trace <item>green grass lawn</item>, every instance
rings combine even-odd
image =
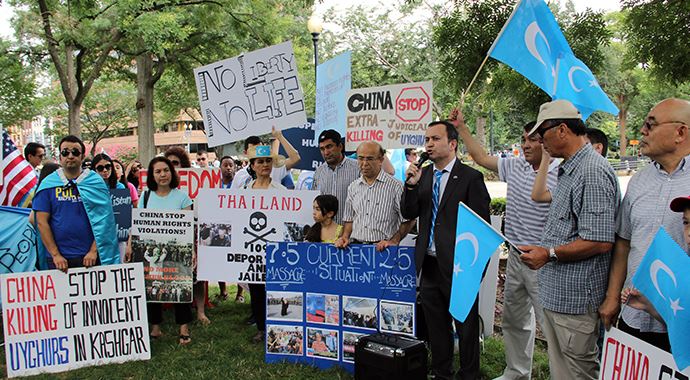
[[[282,380],[295,379],[352,379],[349,373],[341,369],[334,369],[323,371],[306,365],[284,364],[264,364],[264,345],[251,344],[251,338],[256,332],[255,326],[247,326],[244,322],[250,311],[249,303],[239,304],[232,301],[227,301],[206,313],[213,323],[206,327],[194,322],[191,328],[192,343],[184,348],[178,345],[178,330],[174,323],[173,310],[165,312],[163,330],[165,336],[151,342],[152,360],[96,367],[89,367],[64,373],[35,376],[34,379],[159,379],[254,379],[259,380],[278,379]],[[502,340],[498,337],[487,339],[481,358],[481,372],[486,380],[500,375],[504,365],[503,348]],[[535,355],[533,379],[548,379],[548,362],[544,348],[538,345]],[[213,286],[210,290],[212,296],[218,293],[218,289]],[[229,291],[232,299],[236,291],[233,286]],[[4,372],[5,355],[3,351],[1,358]]]

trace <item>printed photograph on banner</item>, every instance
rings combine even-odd
[[[285,232],[284,241],[303,242],[305,237],[305,227],[310,226],[310,224],[299,223],[291,222],[285,222],[284,224],[285,228]]]
[[[379,308],[380,312],[380,327],[382,331],[397,332],[412,335],[414,332],[415,304],[411,303],[404,303],[385,300],[380,300]]]
[[[366,334],[346,331],[342,331],[342,361],[354,363],[355,357],[355,353],[356,343],[359,338],[368,334]]]
[[[303,327],[298,325],[267,325],[266,350],[267,353],[287,355],[303,356],[304,338]]]
[[[343,296],[343,303],[342,322],[343,326],[348,326],[371,329],[377,329],[377,317],[376,313],[377,305],[377,300],[373,298],[347,296]]]
[[[339,361],[339,342],[338,331],[320,328],[308,327],[307,330],[307,356]]]
[[[288,321],[300,322],[304,322],[303,309],[303,293],[299,292],[289,292],[267,291],[266,295],[267,303],[267,308],[266,319]]]
[[[199,245],[217,247],[232,247],[231,242],[232,224],[229,222],[225,223],[204,223],[199,225]]]
[[[313,293],[307,293],[307,321],[309,322],[330,324],[335,325],[339,324],[339,295],[333,295]]]

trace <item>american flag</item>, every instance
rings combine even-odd
[[[3,130],[2,137],[2,183],[0,186],[0,204],[4,206],[17,206],[22,198],[36,185],[37,181],[36,175],[31,165],[26,161],[10,138],[7,132]]]

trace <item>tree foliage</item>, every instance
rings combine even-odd
[[[34,99],[36,91],[34,77],[34,72],[22,59],[21,54],[14,50],[14,47],[8,42],[0,39],[0,67],[2,67],[0,74],[0,125],[12,125],[24,120],[31,119],[34,115]]]

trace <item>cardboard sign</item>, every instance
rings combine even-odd
[[[380,331],[398,334],[415,335],[415,323],[416,278],[413,247],[390,247],[379,253],[373,245],[351,245],[345,250],[337,249],[333,244],[309,243],[269,243],[266,250],[267,331],[266,342],[266,359],[268,363],[282,361],[300,362],[325,368],[338,364],[354,372],[354,346],[358,337]]]
[[[66,274],[57,270],[1,275],[0,280],[2,294],[3,314],[7,375],[13,377],[66,371],[81,367],[150,359],[150,350],[146,303],[144,292],[144,279],[142,265],[138,263],[84,268],[71,268]]]
[[[265,249],[268,242],[303,241],[303,226],[314,224],[312,214],[314,198],[320,193],[316,191],[298,190],[254,190],[202,189],[197,200],[199,229],[198,246],[198,267],[197,275],[200,280],[251,283],[265,283]]]
[[[292,45],[290,41],[197,68],[194,72],[200,104],[209,146],[212,147],[245,139],[252,135],[259,135],[271,132],[272,125],[281,130],[307,122],[302,90],[298,78],[297,61],[294,55]]]
[[[317,123],[315,130],[317,137],[323,130],[333,129],[339,132],[341,136],[345,134],[346,112],[345,108],[347,93],[351,88],[351,52],[347,51],[317,66],[316,85],[316,102],[315,111]]]
[[[370,141],[378,142],[384,149],[393,148],[420,147],[424,145],[424,136],[427,126],[432,120],[432,82],[423,82],[357,89],[349,90],[347,100],[346,143],[346,151],[355,150],[361,142]]]
[[[144,263],[144,268],[146,288],[146,297],[149,302],[187,303],[192,302],[193,271],[194,229],[194,212],[185,210],[173,210],[139,209],[132,210],[132,261]]]
[[[112,205],[116,224],[118,241],[123,242],[128,240],[132,217],[132,202],[131,195],[128,189],[110,189]]]
[[[320,151],[318,142],[315,141],[314,120],[310,118],[306,124],[285,130],[283,132],[284,137],[298,150],[301,158],[299,162],[293,169],[310,170],[314,170],[324,162],[323,158]],[[287,157],[287,153],[282,145],[280,147],[280,154]]]
[[[690,379],[690,367],[683,370],[678,369],[671,354],[632,336],[612,326],[604,335],[603,352],[601,357],[600,380],[637,379]]]
[[[220,187],[222,176],[220,168],[182,168],[175,170],[179,177],[179,189],[183,191],[187,191],[189,197],[193,200],[197,197],[200,188],[216,188]],[[147,177],[147,170],[142,169],[139,173],[140,189],[142,193],[140,202],[143,204],[143,191],[148,189],[146,185]]]

